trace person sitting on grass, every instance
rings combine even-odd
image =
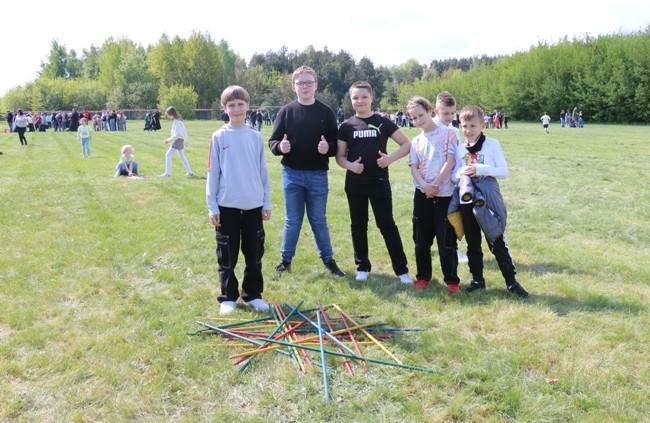
[[[116,170],[115,177],[122,176],[138,176],[138,164],[133,153],[133,147],[130,145],[124,145],[121,149],[121,156],[119,161],[116,166]]]

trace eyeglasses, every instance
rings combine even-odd
[[[302,88],[305,87],[312,87],[315,83],[315,81],[306,81],[302,82],[296,82],[295,85]]]

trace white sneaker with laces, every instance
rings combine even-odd
[[[413,284],[413,282],[408,273],[404,273],[406,274],[399,275],[399,279],[402,284]]]
[[[369,272],[365,271],[357,271],[357,274],[355,279],[358,281],[367,281]]]
[[[263,299],[259,298],[252,300],[245,303],[256,311],[267,311],[269,310],[269,306]]]
[[[466,263],[468,262],[468,258],[466,254],[465,254],[459,249],[457,249],[458,264],[459,263]]]
[[[158,177],[165,178],[170,178],[170,175],[168,174],[164,174],[166,173],[162,174]]]
[[[225,301],[220,304],[220,309],[219,314],[222,315],[228,315],[233,313],[236,309],[236,303],[233,301]]]

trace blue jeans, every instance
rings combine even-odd
[[[122,162],[121,161],[117,163],[116,168],[116,176],[128,176],[128,171],[126,165]],[[138,175],[138,163],[136,162],[132,162],[131,166],[132,174],[137,175]]]
[[[83,138],[81,139],[82,155],[84,157],[90,157],[90,148],[89,146],[90,138]]]
[[[319,253],[319,257],[326,263],[333,258],[333,254],[327,222],[326,211],[328,192],[328,174],[326,170],[296,170],[283,165],[282,170],[282,184],[285,206],[285,220],[281,250],[282,260],[291,261],[295,254],[299,236],[304,216],[306,210],[308,218]]]

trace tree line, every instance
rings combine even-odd
[[[233,84],[243,85],[251,94],[252,103],[262,108],[273,109],[294,99],[290,79],[293,70],[303,64],[313,67],[319,75],[318,98],[334,108],[342,107],[347,115],[353,114],[347,92],[353,81],[366,80],[375,88],[375,108],[391,112],[402,109],[412,95],[422,95],[433,100],[439,92],[447,90],[454,94],[460,107],[466,104],[477,104],[488,110],[496,109],[504,111],[514,120],[537,120],[544,111],[555,117],[560,110],[577,108],[583,111],[587,119],[601,122],[640,123],[650,121],[650,26],[642,31],[563,40],[553,45],[542,43],[509,56],[477,56],[468,58],[437,60],[422,64],[412,59],[402,64],[390,66],[376,66],[366,57],[356,60],[344,50],[334,53],[327,49],[317,50],[311,46],[302,51],[290,51],[286,48],[253,55],[248,63],[233,51],[226,40],[214,41],[208,33],[194,32],[187,40],[177,36],[171,39],[164,33],[156,44],[144,47],[127,39],[107,39],[101,47],[91,46],[79,55],[53,39],[48,59],[42,63],[38,78],[24,86],[12,88],[0,101],[3,110],[23,109],[37,111],[79,108],[94,110],[165,108],[172,103],[188,118],[197,109],[213,109],[213,116],[219,116],[219,95],[226,86]]]

